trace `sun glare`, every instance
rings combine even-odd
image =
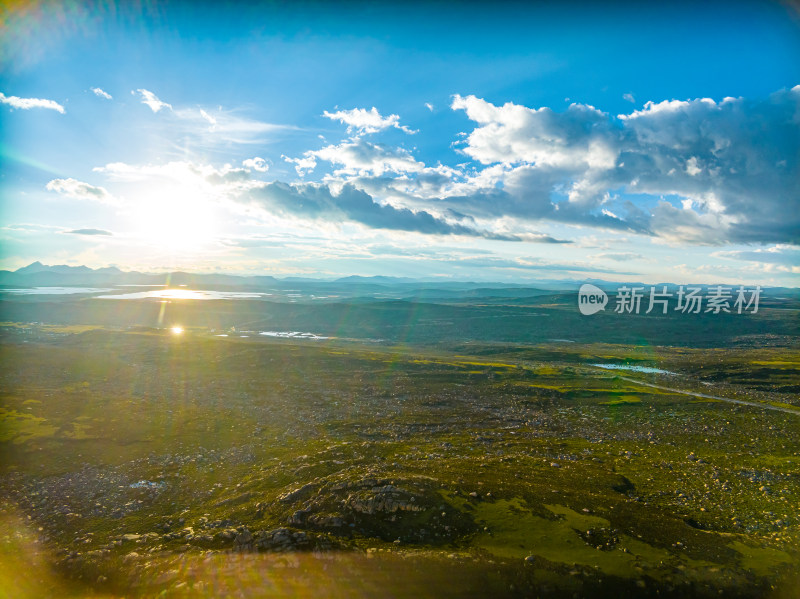
[[[179,335],[183,334],[184,330],[183,327],[179,326],[175,326],[170,329],[172,334],[175,335]]]
[[[139,207],[133,217],[135,226],[139,234],[150,243],[170,252],[181,253],[197,251],[207,246],[213,239],[217,229],[213,201],[204,195],[201,190],[192,187],[184,188],[171,187],[153,194],[140,203]]]
[[[151,295],[154,297],[160,297],[166,299],[178,299],[176,300],[184,299],[188,300],[193,299],[204,299],[204,294],[197,291],[186,289],[164,289],[166,290],[155,292]]]

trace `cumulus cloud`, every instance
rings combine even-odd
[[[97,96],[108,100],[112,100],[112,96],[99,87],[94,87],[90,90]]]
[[[354,133],[358,135],[375,133],[388,128],[395,128],[410,134],[417,132],[399,124],[399,115],[392,114],[384,118],[374,106],[369,110],[359,108],[355,108],[351,110],[339,110],[332,113],[324,110],[323,116],[332,120],[338,120],[348,126],[347,133]]]
[[[156,113],[165,108],[172,110],[172,106],[168,103],[162,101],[152,92],[142,88],[136,90],[142,98],[142,103],[146,105],[155,113]]]
[[[571,168],[612,167],[616,156],[613,127],[606,114],[589,105],[571,104],[565,113],[557,113],[546,107],[533,109],[511,103],[499,107],[474,96],[463,97],[455,95],[451,107],[455,110],[464,110],[469,118],[480,125],[468,135],[463,153],[483,164],[499,163],[510,164],[528,163],[539,166]]]
[[[269,165],[266,160],[260,157],[256,157],[247,159],[242,162],[243,167],[247,169],[253,170],[259,172],[267,172],[269,169]]]
[[[317,167],[317,162],[313,151],[307,151],[302,158],[293,158],[283,155],[282,158],[289,163],[295,164],[295,170],[299,176],[304,176],[308,171],[312,171]]]
[[[88,228],[78,229],[63,232],[67,234],[72,234],[86,236],[109,236],[114,235],[110,232],[105,230],[100,229]]]
[[[648,221],[649,216],[630,202],[624,202],[617,209],[617,214],[601,207],[587,206],[567,201],[554,201],[554,191],[562,184],[563,170],[548,168],[538,169],[530,164],[510,169],[501,169],[496,177],[469,177],[464,183],[453,185],[450,193],[426,200],[441,206],[476,217],[493,220],[508,219],[526,221],[540,221],[544,220],[611,230],[651,234]],[[498,183],[486,184],[496,179]]]
[[[66,114],[63,106],[53,100],[34,98],[23,98],[15,96],[7,96],[0,92],[0,103],[5,104],[17,109],[28,110],[34,108],[40,108],[54,110],[62,114]]]
[[[354,221],[372,228],[419,232],[425,234],[478,236],[495,239],[518,240],[511,236],[499,236],[447,221],[424,211],[413,211],[409,209],[375,202],[370,195],[347,184],[336,195],[324,184],[308,184],[292,185],[276,182],[253,188],[239,199],[280,215],[310,219],[318,219],[335,222]]]
[[[779,91],[763,101],[753,101],[740,98],[727,98],[718,103],[708,99],[678,102],[647,103],[645,108],[624,118],[625,127],[631,134],[629,153],[637,152],[641,162],[634,172],[626,172],[627,160],[623,154],[620,172],[630,191],[640,193],[674,195],[691,200],[683,206],[683,212],[694,213],[698,218],[713,217],[718,220],[718,237],[733,242],[781,242],[800,243],[800,194],[796,193],[800,176],[800,85],[790,90]]]
[[[474,96],[455,96],[451,108],[464,111],[478,126],[467,135],[459,151],[488,168],[502,166],[501,180],[506,195],[495,210],[521,216],[617,228],[657,235],[675,243],[719,244],[729,242],[800,243],[800,196],[797,192],[800,168],[800,86],[777,92],[763,101],[728,97],[719,102],[707,98],[646,103],[643,109],[614,117],[586,105],[573,104],[561,114],[546,107],[535,109],[510,103],[497,106]],[[614,199],[617,193],[641,194],[652,199],[656,206]]]
[[[113,197],[106,189],[70,178],[66,179],[54,179],[47,183],[46,189],[75,199],[88,200],[109,203],[113,203]]]
[[[335,171],[334,175],[371,175],[380,176],[387,172],[396,173],[421,172],[425,169],[425,165],[415,160],[408,151],[401,148],[393,148],[368,142],[362,139],[355,139],[336,145],[330,145],[316,151],[311,151],[304,154],[304,159],[320,159],[341,167]]]

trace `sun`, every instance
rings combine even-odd
[[[184,332],[184,328],[180,326],[175,326],[171,327],[170,332],[174,335],[182,335]]]

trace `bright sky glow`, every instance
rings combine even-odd
[[[152,271],[171,269],[285,276],[389,275],[422,278],[509,281],[600,278],[619,281],[797,285],[800,266],[800,17],[792,3],[754,1],[715,3],[475,3],[458,10],[446,3],[377,3],[335,6],[324,3],[201,4],[168,2],[149,10],[136,3],[12,3],[0,52],[0,165],[0,268],[15,269],[34,261]]]

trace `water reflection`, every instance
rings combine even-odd
[[[647,373],[676,374],[676,373],[658,368],[635,365],[607,364],[592,364],[592,366],[612,370],[628,370],[638,372]]]
[[[265,336],[283,338],[305,339],[316,340],[322,340],[329,339],[329,337],[317,335],[309,332],[287,331],[267,331],[259,333],[260,335]]]
[[[127,299],[131,300],[152,298],[159,299],[186,300],[210,300],[233,299],[257,299],[272,295],[271,293],[259,292],[249,292],[223,291],[180,289],[171,288],[165,289],[129,293],[102,295],[96,297],[99,299]]]
[[[37,287],[33,288],[22,288],[0,289],[0,292],[22,295],[60,295],[79,294],[100,293],[113,291],[113,288],[99,288],[77,287]]]

